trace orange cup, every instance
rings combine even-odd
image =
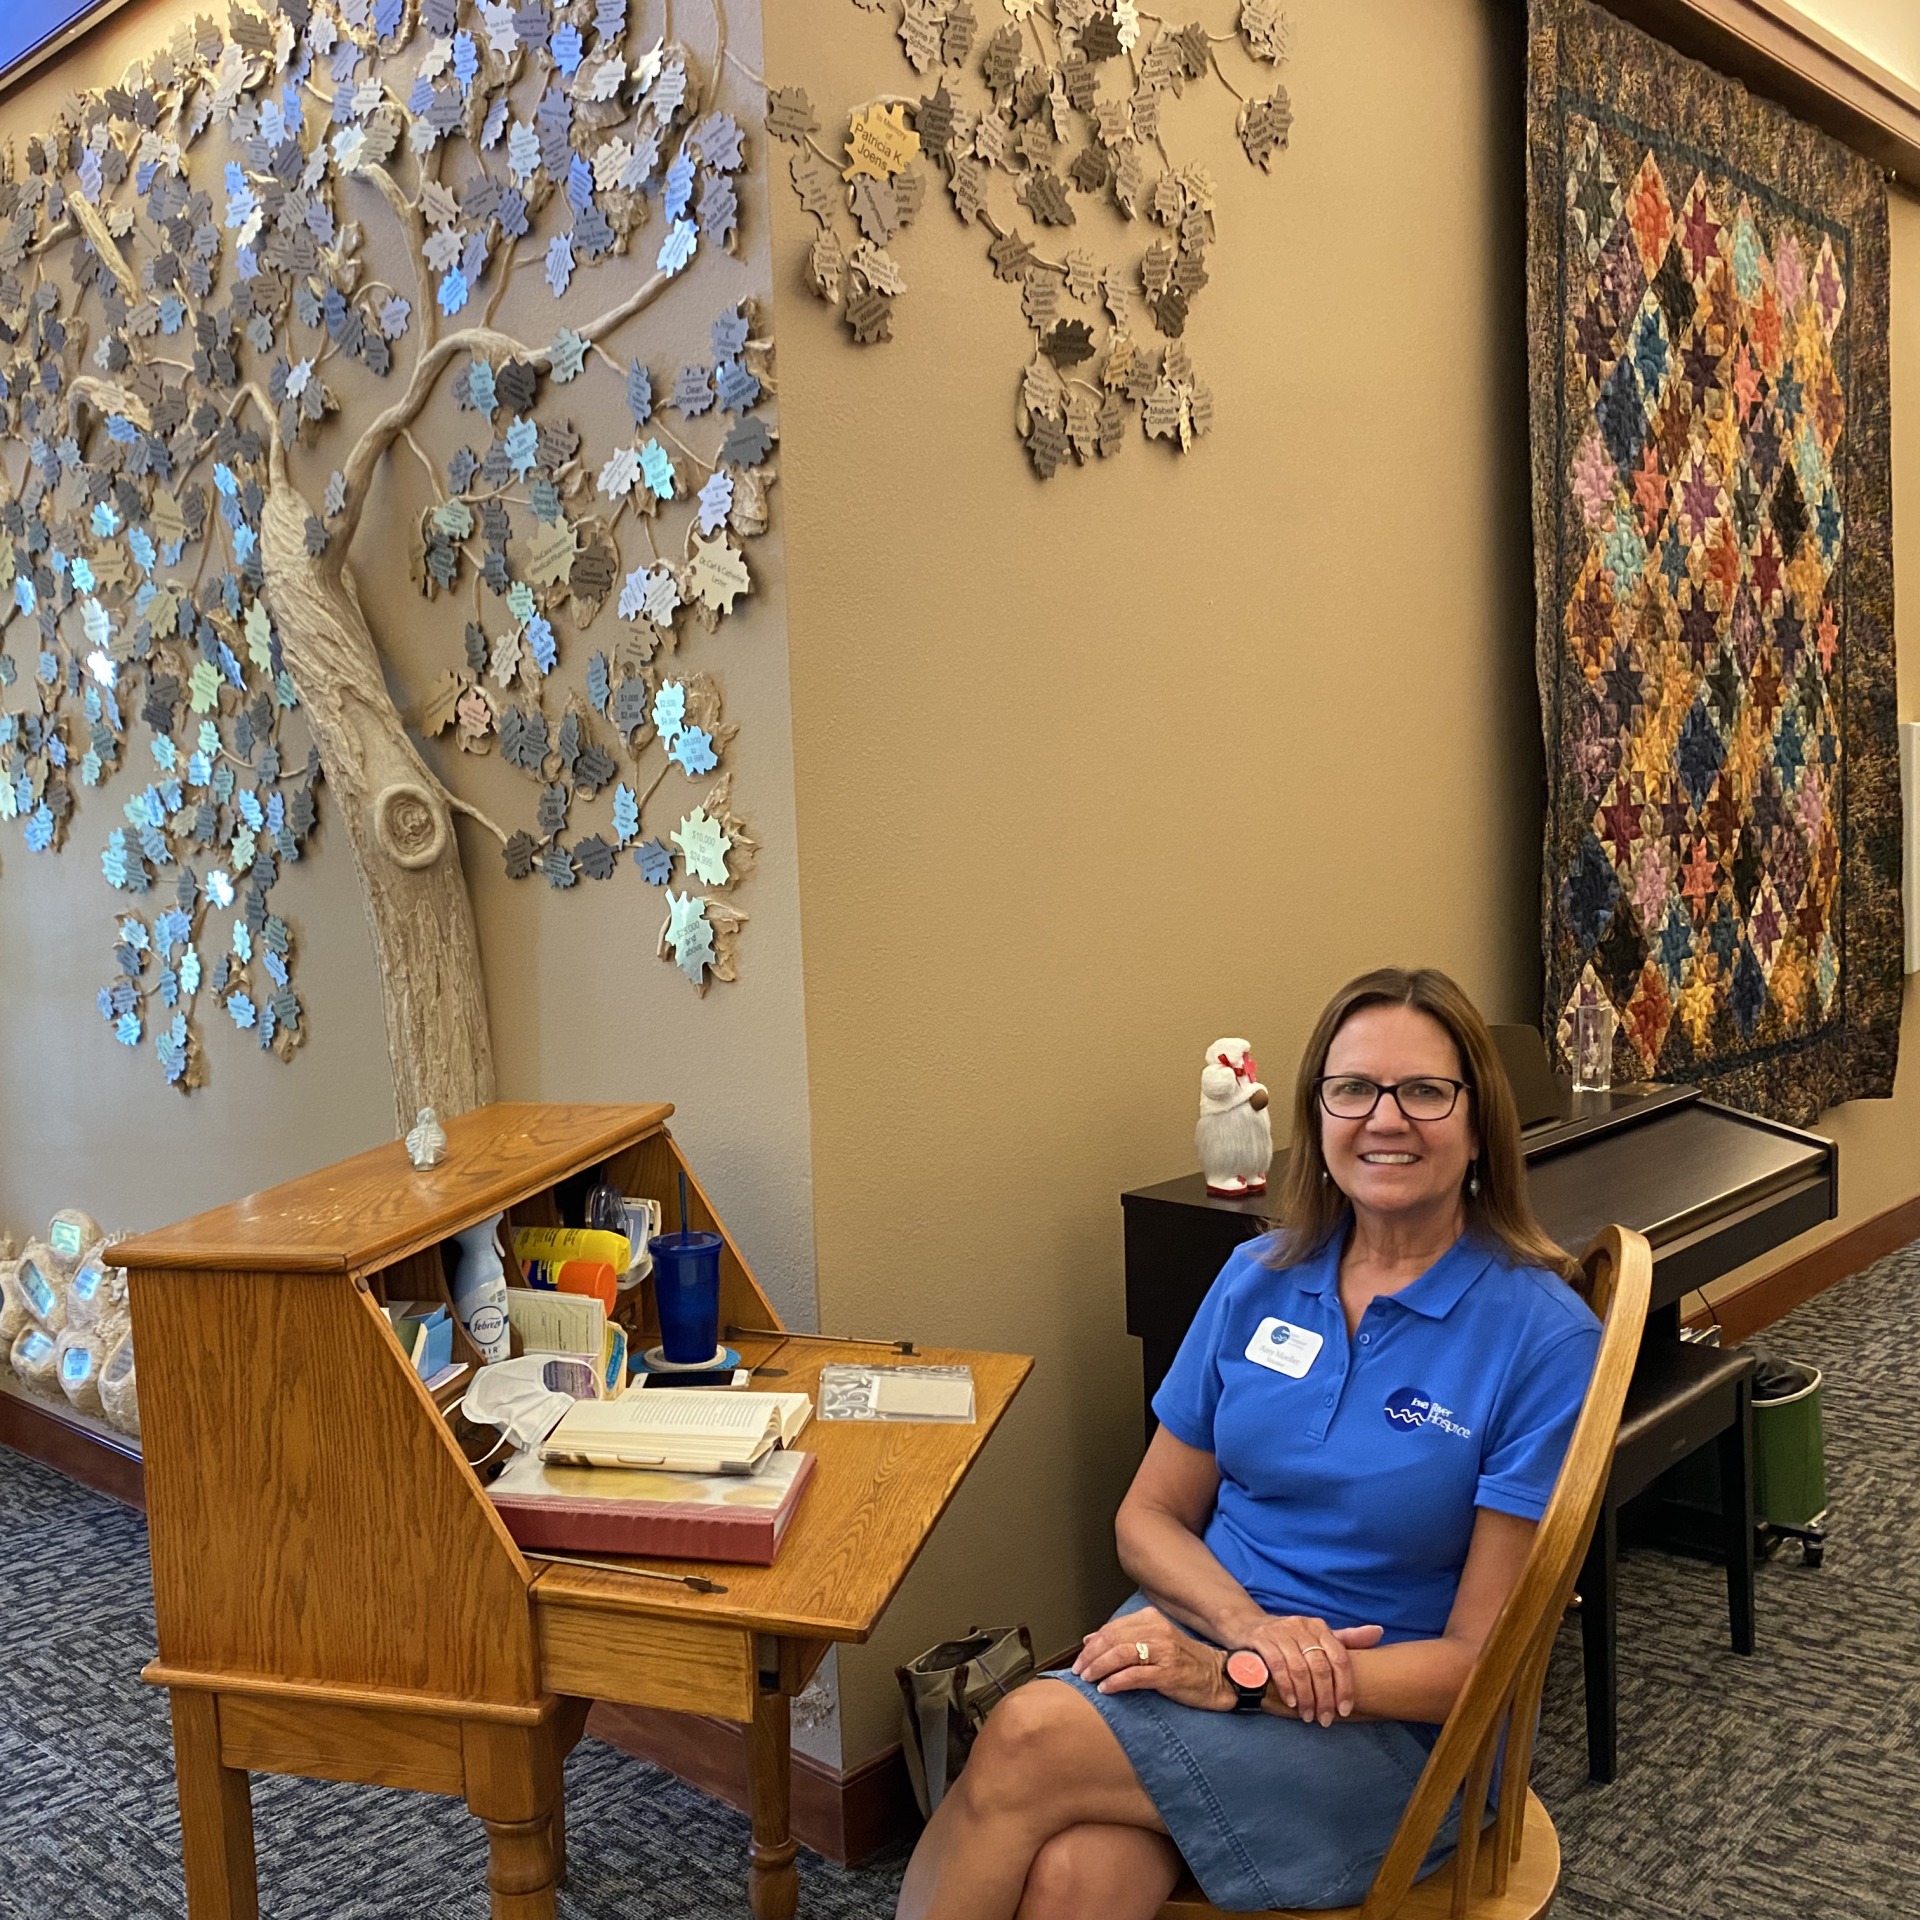
[[[555,1276],[557,1290],[597,1298],[609,1314],[613,1312],[617,1297],[617,1276],[612,1263],[579,1260],[560,1263]]]

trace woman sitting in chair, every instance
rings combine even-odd
[[[1115,1523],[1120,1562],[1140,1588],[1084,1645],[1071,1671],[1022,1688],[997,1708],[914,1853],[899,1902],[903,1920],[1152,1920],[1187,1863],[1212,1903],[1227,1910],[1348,1905],[1363,1898],[1438,1733],[1523,1565],[1586,1394],[1600,1327],[1574,1289],[1580,1270],[1544,1235],[1527,1202],[1515,1104],[1484,1021],[1450,978],[1426,969],[1375,971],[1341,989],[1319,1019],[1300,1065],[1281,1214],[1286,1230],[1238,1249],[1212,1287],[1153,1403],[1160,1424]],[[1452,1815],[1428,1863],[1441,1864],[1455,1840]]]

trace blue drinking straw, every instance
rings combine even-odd
[[[683,1169],[678,1176],[680,1237],[684,1243],[688,1230],[687,1225],[687,1176]]]

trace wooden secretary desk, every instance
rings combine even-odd
[[[979,1419],[973,1427],[836,1423],[807,1431],[818,1469],[773,1567],[683,1562],[551,1563],[517,1549],[380,1308],[385,1299],[445,1298],[440,1243],[503,1209],[515,1225],[555,1224],[558,1187],[603,1172],[625,1193],[671,1202],[684,1162],[665,1124],[669,1106],[498,1105],[451,1120],[444,1163],[416,1172],[399,1142],[126,1244],[138,1358],[158,1654],[144,1676],[170,1692],[190,1920],[256,1920],[250,1772],[275,1772],[457,1794],[486,1825],[493,1920],[552,1920],[566,1846],[560,1770],[594,1699],[717,1715],[747,1725],[753,1841],[748,1892],[760,1920],[793,1915],[798,1887],[788,1821],[789,1703],[834,1640],[864,1640],[1031,1365],[1021,1356],[930,1351],[916,1357],[973,1366]],[[688,1225],[722,1233],[721,1321],[769,1332],[738,1343],[749,1365],[779,1357],[782,1389],[811,1390],[824,1361],[875,1356],[875,1346],[788,1336],[691,1175]],[[711,1592],[646,1575],[648,1570],[707,1576]],[[648,1286],[641,1333],[658,1339]]]

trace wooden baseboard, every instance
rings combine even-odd
[[[901,1749],[897,1744],[844,1773],[800,1752],[793,1754],[791,1812],[793,1835],[804,1845],[843,1865],[854,1865],[918,1829],[919,1817]],[[706,1792],[744,1811],[747,1805],[745,1728],[735,1723],[695,1715],[604,1703],[596,1704],[588,1722],[588,1732],[626,1752],[663,1767]]]
[[[1811,1251],[1719,1299],[1711,1310],[1703,1304],[1685,1317],[1690,1326],[1721,1325],[1723,1337],[1730,1345],[1747,1339],[1842,1280],[1920,1238],[1920,1195],[1916,1195],[1832,1238]]]
[[[31,1397],[10,1381],[0,1386],[0,1444],[53,1467],[77,1481],[128,1505],[145,1511],[144,1470],[138,1446],[98,1421],[85,1423],[63,1405],[59,1408]]]

